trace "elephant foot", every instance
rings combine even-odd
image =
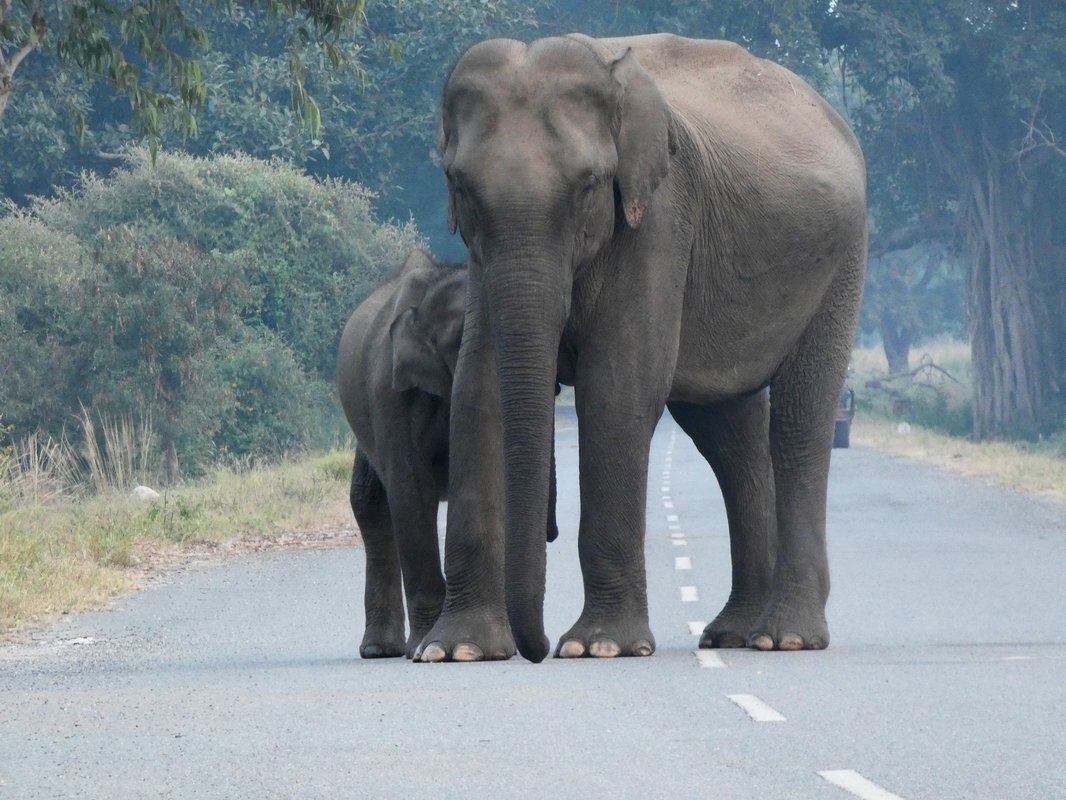
[[[595,658],[636,657],[650,656],[655,651],[655,640],[646,619],[604,621],[587,620],[583,616],[568,632],[561,637],[555,651],[555,658],[570,658],[591,657]]]
[[[432,629],[434,624],[439,616],[439,611],[427,620],[420,621],[412,620],[409,623],[411,632],[407,639],[406,650],[406,658],[410,660],[414,658],[419,646]]]
[[[413,654],[413,660],[417,662],[432,663],[448,661],[462,662],[510,659],[517,651],[507,621],[488,618],[483,614],[471,612],[450,612],[445,611],[433,627],[423,638]]]
[[[399,632],[384,627],[374,626],[368,626],[359,649],[361,658],[369,659],[400,657],[405,655],[406,651],[402,628]]]
[[[407,641],[405,651],[405,657],[409,660],[413,660],[419,646],[428,632],[428,628],[418,632],[412,632]]]
[[[787,651],[810,650],[819,650],[827,648],[830,640],[828,628],[822,609],[804,611],[802,605],[779,600],[771,600],[748,637],[748,647],[764,651],[777,650]]]
[[[730,599],[713,621],[706,626],[700,638],[698,647],[706,649],[725,648],[743,648],[748,646],[751,635],[762,613],[764,601],[751,602],[735,601]]]

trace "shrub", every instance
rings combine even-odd
[[[36,199],[26,211],[9,207],[0,219],[0,412],[20,433],[39,430],[56,438],[83,407],[110,417],[150,418],[169,476],[175,479],[179,465],[195,474],[219,457],[260,458],[311,444],[331,444],[345,429],[332,389],[336,347],[344,321],[357,304],[421,242],[413,226],[382,223],[373,218],[370,193],[353,183],[314,180],[285,163],[234,156],[203,158],[163,153],[154,168],[144,150],[129,150],[124,167],[105,180],[86,173],[76,187],[51,199]]]

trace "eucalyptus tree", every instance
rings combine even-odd
[[[25,61],[39,49],[54,54],[57,63],[88,77],[104,81],[132,104],[137,132],[155,148],[168,125],[189,134],[196,133],[197,115],[208,93],[195,51],[208,43],[208,30],[194,19],[204,4],[231,13],[250,10],[261,11],[282,31],[288,55],[288,85],[292,107],[303,117],[314,134],[321,126],[321,116],[316,102],[306,89],[307,66],[301,57],[301,45],[313,40],[320,42],[335,66],[344,60],[336,45],[342,36],[361,25],[364,19],[364,0],[211,0],[208,4],[177,0],[126,0],[120,3],[107,0],[0,0],[0,118],[17,88],[16,76]]]

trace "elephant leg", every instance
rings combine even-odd
[[[402,572],[410,632],[406,647],[406,656],[411,659],[417,647],[439,617],[445,598],[445,581],[442,573],[437,528],[437,512],[439,504],[439,489],[434,476],[428,468],[418,469],[430,463],[429,457],[411,458],[409,453],[394,453],[405,458],[393,458],[387,471],[390,515]]]
[[[494,348],[477,286],[471,284],[464,333],[453,385],[449,447],[449,501],[445,547],[446,596],[442,612],[415,652],[414,659],[421,662],[500,660],[512,657],[517,651],[507,618],[503,586],[504,474],[503,431]]]
[[[706,648],[744,647],[769,598],[776,540],[774,485],[768,438],[769,405],[766,391],[754,395],[712,405],[696,405],[678,402],[669,403],[670,412],[679,425],[691,438],[714,472],[723,496],[728,520],[732,569],[732,587],[725,606],[703,632],[698,646]]]
[[[404,615],[399,558],[393,535],[388,502],[383,484],[364,453],[357,448],[350,490],[350,503],[363,540],[366,559],[366,574],[364,596],[365,630],[359,654],[364,658],[396,657],[404,655]]]
[[[770,597],[748,644],[762,650],[824,649],[830,643],[825,611],[830,585],[826,543],[826,499],[835,411],[847,369],[861,291],[862,261],[858,258],[832,283],[820,310],[770,384],[770,445],[774,476],[778,538],[776,560]]]
[[[580,379],[577,384],[581,507],[578,547],[585,594],[584,608],[577,622],[560,638],[554,655],[563,658],[583,657],[648,656],[654,652],[655,641],[649,626],[644,551],[648,460],[651,437],[661,412],[645,403],[640,411],[611,399],[604,401],[603,389],[584,386]]]

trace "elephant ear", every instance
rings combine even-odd
[[[426,250],[417,247],[409,253],[402,266],[400,273],[405,275],[417,271],[430,271],[438,269],[438,264]],[[416,279],[410,284],[401,285],[395,302],[399,302],[406,292],[407,296],[403,301],[411,300],[415,306],[420,302],[430,282],[429,276],[433,272],[428,272]]]
[[[620,194],[627,224],[633,229],[640,225],[654,192],[668,171],[670,154],[675,150],[672,114],[666,102],[654,81],[629,49],[610,64],[611,74],[622,89],[621,111],[616,138],[618,161],[616,180]]]
[[[446,398],[450,395],[451,376],[445,363],[432,344],[425,326],[419,318],[418,307],[425,295],[429,280],[425,270],[416,270],[403,276],[393,307],[393,314],[390,326],[390,338],[392,349],[392,388],[396,391],[419,389],[431,394]]]

